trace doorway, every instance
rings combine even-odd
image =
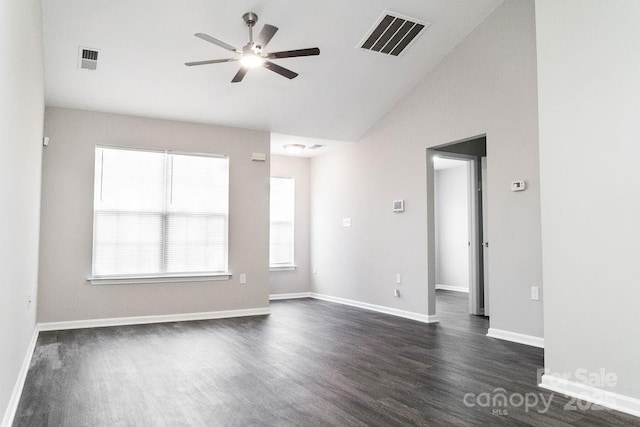
[[[488,294],[489,290],[488,270],[485,265],[488,254],[488,241],[486,234],[486,136],[475,137],[427,149],[428,243],[428,266],[429,272],[428,283],[430,303],[430,313],[436,313],[436,289],[440,289],[439,295],[455,292],[457,301],[463,300],[459,295],[468,295],[468,314],[489,316]]]

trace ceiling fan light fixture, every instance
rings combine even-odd
[[[276,64],[270,61],[278,59],[311,56],[315,56],[320,54],[320,49],[316,47],[312,48],[273,52],[265,52],[264,50],[279,28],[269,24],[265,24],[254,42],[253,29],[259,17],[254,12],[248,12],[243,15],[243,19],[249,31],[249,41],[246,45],[239,49],[222,41],[203,33],[195,33],[194,36],[232,52],[242,56],[223,59],[217,59],[185,62],[185,66],[195,66],[239,61],[241,66],[231,81],[231,83],[237,83],[243,80],[249,69],[254,68],[261,67],[278,74],[288,79],[293,79],[297,77],[298,73]]]
[[[241,65],[246,68],[255,68],[263,65],[266,60],[266,59],[258,55],[254,54],[244,54],[240,60]]]
[[[285,150],[285,151],[294,156],[300,154],[306,147],[305,145],[301,144],[286,144],[282,146]]]

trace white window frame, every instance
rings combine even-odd
[[[272,264],[270,259],[269,267],[270,271],[291,271],[297,268],[295,261],[295,209],[296,201],[295,178],[290,176],[270,176],[270,184],[272,179],[286,179],[291,180],[292,185],[291,194],[292,199],[291,226],[291,248],[292,258],[289,262]],[[271,219],[271,211],[269,224],[270,228],[270,237],[271,235],[271,224],[273,223]]]
[[[93,285],[139,284],[150,283],[168,283],[210,281],[228,280],[233,276],[228,270],[229,240],[228,234],[229,230],[229,201],[227,198],[227,215],[225,223],[225,267],[224,271],[206,272],[192,272],[145,274],[117,275],[91,275],[86,280]],[[166,150],[158,150],[134,147],[96,144],[96,148],[115,149],[133,151],[138,151],[158,153],[206,157],[228,159],[229,156],[209,153],[200,153]],[[95,244],[95,235],[92,236],[92,251]],[[94,222],[95,220],[95,205],[93,208]],[[92,271],[94,261],[92,252]],[[165,211],[163,215],[171,215]],[[95,233],[95,223],[93,229]]]

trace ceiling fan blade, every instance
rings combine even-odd
[[[234,77],[231,82],[234,83],[241,82],[248,71],[248,68],[242,67],[238,70],[238,71]]]
[[[228,59],[224,59],[208,60],[198,61],[186,62],[185,65],[188,66],[194,66],[212,64],[220,63],[233,62],[240,60],[236,58],[226,58]]]
[[[312,56],[321,54],[318,47],[314,48],[302,49],[286,51],[274,52],[268,54],[268,58],[273,59],[285,58],[307,56]]]
[[[280,66],[269,61],[265,61],[263,65],[264,67],[285,77],[289,79],[292,79],[298,76],[298,73],[296,73],[286,68]]]
[[[208,35],[203,33],[196,33],[195,36],[201,39],[209,42],[228,50],[235,52],[239,52],[240,51],[236,48],[228,44]]]
[[[255,41],[255,45],[259,45],[263,50],[273,37],[278,30],[278,27],[273,26],[268,24],[265,24],[262,29]]]

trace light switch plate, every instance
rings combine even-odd
[[[531,289],[531,299],[536,301],[539,300],[539,287],[535,286],[532,286]]]

